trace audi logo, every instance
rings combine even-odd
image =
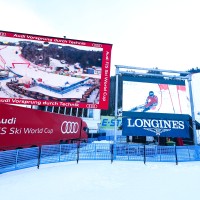
[[[94,47],[101,48],[103,46],[100,44],[92,43],[93,48]]]
[[[97,104],[86,104],[86,108],[97,108],[98,107]]]
[[[61,126],[61,130],[62,134],[76,134],[79,130],[79,126],[78,122],[64,121]]]

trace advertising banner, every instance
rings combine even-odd
[[[105,129],[109,130],[113,130],[115,126],[115,118],[111,116],[101,116],[101,122],[100,129],[106,130]],[[117,120],[117,127],[120,127],[122,123],[122,117],[118,117]]]
[[[12,106],[4,104],[0,104],[0,150],[4,147],[22,147],[27,146],[29,147],[34,145],[49,144],[55,144],[60,142],[60,140],[79,139],[81,138],[82,119],[77,117],[71,116],[62,115],[54,113],[47,112],[16,106]]]
[[[176,115],[176,117],[171,117],[165,114],[159,114],[156,116],[149,113],[137,115],[138,114],[134,115],[130,112],[124,112],[124,116],[122,120],[122,135],[127,136],[152,136],[171,137],[175,137],[190,138],[189,133],[189,126],[190,128],[189,120],[189,116],[182,116],[180,119],[179,115]]]
[[[21,104],[33,105],[66,107],[100,109],[108,109],[110,81],[110,74],[111,52],[112,46],[111,44],[62,38],[53,37],[11,32],[0,31],[0,103]]]

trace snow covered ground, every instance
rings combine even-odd
[[[60,163],[41,165],[39,170],[35,167],[7,173],[0,175],[0,198],[3,200],[62,200],[70,199],[77,200],[120,200],[124,199],[147,200],[163,200],[176,199],[178,200],[199,199],[199,187],[200,167],[200,162],[192,162],[180,163],[176,166],[175,163],[147,163],[144,166],[143,162],[132,161],[114,161],[112,164],[108,161],[80,161],[77,165],[75,161]]]

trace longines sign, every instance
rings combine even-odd
[[[189,138],[189,123],[188,121],[180,120],[173,120],[153,119],[135,118],[129,117],[125,118],[125,116],[122,120],[122,127],[123,127],[122,131],[122,135],[128,136],[127,135],[147,136],[152,136],[171,137],[180,137]]]

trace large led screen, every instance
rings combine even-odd
[[[138,112],[164,113],[179,114],[190,114],[190,104],[188,96],[188,92],[187,92],[185,83],[181,81],[176,81],[178,82],[166,80],[166,81],[159,79],[151,78],[153,79],[140,79],[142,80],[130,81],[126,78],[123,82],[123,111]]]
[[[0,31],[0,103],[21,104],[48,106],[73,107],[80,108],[89,108],[108,109],[109,93],[111,52],[112,46],[111,44],[77,40],[64,38],[60,38],[19,33]]]

